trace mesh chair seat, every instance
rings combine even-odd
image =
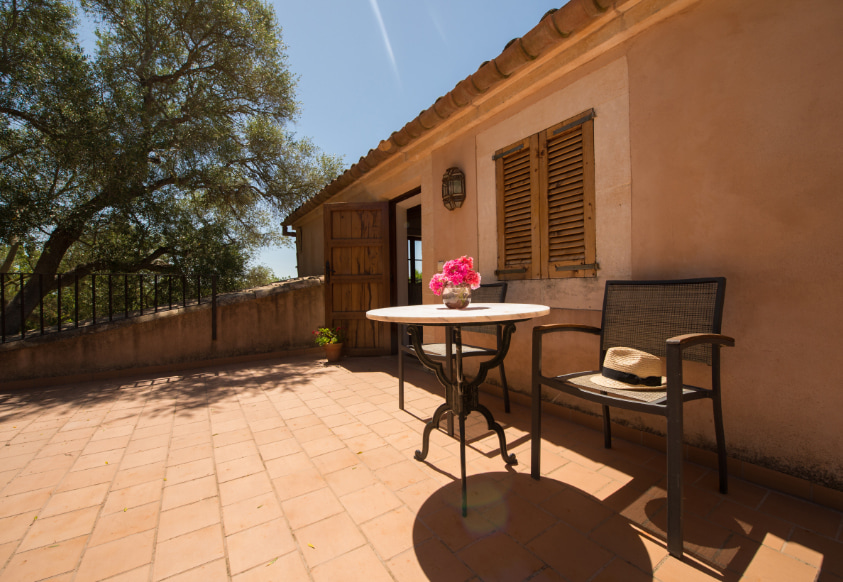
[[[479,356],[494,356],[496,352],[496,348],[485,348],[477,346],[467,345],[462,345],[462,357]],[[423,347],[425,353],[430,357],[443,359],[447,356],[446,343],[437,343],[433,344],[424,344]],[[410,344],[407,348],[407,353],[415,353],[414,347]]]
[[[599,370],[570,375],[566,376],[566,384],[574,386],[581,391],[587,391],[602,395],[610,394],[620,399],[656,404],[666,402],[667,392],[663,387],[627,389],[609,387],[597,384],[591,381],[592,376],[600,373]],[[683,389],[683,396],[688,397],[705,391],[705,389],[685,385]],[[705,397],[705,394],[700,394],[700,397]]]

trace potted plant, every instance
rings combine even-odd
[[[479,288],[481,278],[479,274],[473,270],[473,257],[463,256],[458,259],[450,260],[444,264],[442,273],[433,274],[428,287],[437,295],[441,295],[444,303],[448,308],[457,309],[463,309],[471,303],[471,290]]]
[[[336,362],[341,358],[344,338],[344,332],[342,328],[338,327],[333,328],[325,327],[321,327],[314,331],[316,345],[323,347],[325,351],[328,362]]]

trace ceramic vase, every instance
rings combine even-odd
[[[442,290],[442,299],[445,306],[452,309],[465,309],[471,302],[471,287],[467,284],[455,285],[447,281]]]

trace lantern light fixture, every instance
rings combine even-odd
[[[461,207],[466,197],[465,184],[465,175],[459,168],[455,167],[448,168],[443,176],[442,185],[442,197],[444,206],[449,210]]]

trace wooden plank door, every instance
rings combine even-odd
[[[365,314],[368,310],[383,307],[388,307],[390,303],[390,275],[389,202],[377,203],[337,203],[324,205],[325,264],[325,310],[326,324],[332,327],[338,326],[346,329],[346,353],[350,355],[388,355],[391,347],[390,326],[382,322],[377,322],[366,319]]]

